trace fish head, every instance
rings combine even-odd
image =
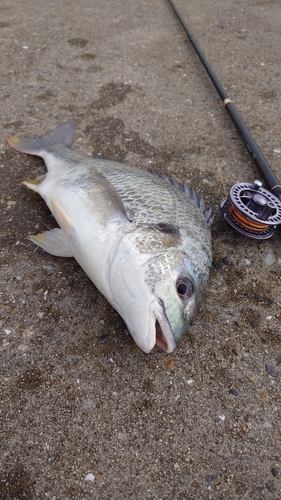
[[[138,252],[133,244],[120,254],[120,249],[115,265],[111,265],[111,292],[114,299],[110,301],[123,318],[129,330],[137,345],[145,352],[150,352],[156,344],[167,353],[173,352],[191,321],[197,308],[202,301],[208,277],[210,264],[210,256],[203,250],[199,250],[191,255],[186,253],[186,248],[179,249],[174,247],[154,252]]]
[[[165,315],[161,300],[156,297],[147,278],[147,265],[150,256],[133,251],[125,245],[119,245],[118,251],[114,255],[110,262],[108,269],[108,277],[107,282],[110,287],[110,293],[107,297],[113,306],[118,312],[125,322],[127,327],[135,342],[144,352],[148,353],[152,350],[156,343],[157,331],[165,330],[165,336],[168,352],[175,350],[176,342]]]
[[[149,263],[149,272],[151,283],[151,287],[159,305],[159,309],[155,309],[156,313],[156,334],[155,343],[166,352],[171,352],[176,346],[185,332],[186,332],[196,310],[201,303],[203,299],[206,283],[206,276],[200,276],[194,268],[192,259],[189,259],[185,253],[179,250],[168,251],[157,256]],[[171,333],[175,342],[171,342]]]

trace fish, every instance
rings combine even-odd
[[[33,243],[52,255],[64,257],[74,257],[97,288],[122,317],[135,342],[144,353],[149,353],[156,345],[167,353],[174,351],[203,299],[207,284],[212,258],[211,224],[213,219],[212,208],[206,209],[202,195],[184,184],[152,171],[113,161],[83,155],[71,149],[76,126],[72,120],[59,126],[47,134],[36,137],[12,137],[6,141],[15,151],[43,157],[48,172],[24,183],[27,187],[41,195],[60,227],[29,237]]]

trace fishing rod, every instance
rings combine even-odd
[[[246,126],[237,110],[219,81],[217,77],[183,19],[177,8],[172,0],[168,0],[173,10],[181,24],[188,38],[205,69],[219,96],[223,103],[224,107],[242,139],[255,165],[263,177],[270,191],[263,188],[261,181],[256,181],[252,184],[244,183],[235,184],[231,189],[228,198],[221,204],[221,212],[226,222],[239,232],[251,238],[258,239],[265,239],[270,238],[273,234],[277,225],[281,223],[281,185],[271,169],[269,165]]]

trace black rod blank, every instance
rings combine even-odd
[[[197,43],[172,0],[168,0],[190,41],[197,54],[222,101],[227,112],[243,141],[254,163],[262,175],[273,194],[281,200],[281,185],[271,169],[248,129],[242,119],[239,113],[223,88],[214,72]]]

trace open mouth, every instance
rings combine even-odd
[[[158,320],[156,320],[155,328],[156,332],[156,343],[160,348],[166,352],[167,352],[168,346],[168,344],[162,330]]]
[[[155,323],[156,341],[156,345],[158,345],[164,352],[168,353],[173,351],[176,347],[176,342],[174,338],[174,336],[171,330],[169,325],[167,324],[167,320],[161,320],[159,317],[159,321],[157,318]]]

